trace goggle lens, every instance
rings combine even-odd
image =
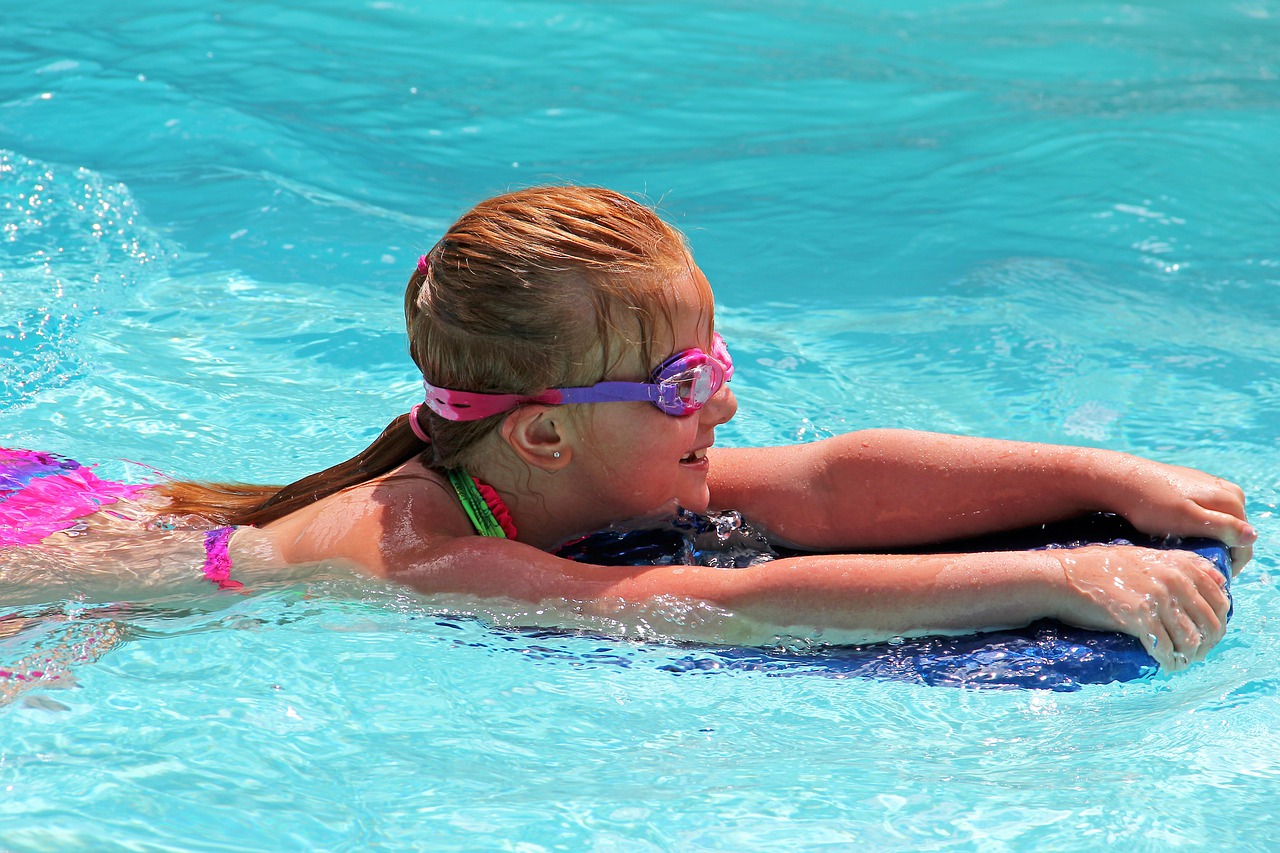
[[[678,354],[662,364],[655,370],[651,380],[660,390],[655,403],[661,410],[670,415],[679,416],[695,412],[708,402],[732,376],[732,360],[720,335],[716,334],[713,340],[712,355],[696,349]]]

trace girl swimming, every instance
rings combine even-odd
[[[0,546],[26,551],[70,548],[66,534],[78,533],[77,548],[109,535],[136,536],[135,517],[156,537],[166,532],[203,556],[207,578],[225,589],[260,574],[335,564],[432,595],[601,609],[666,600],[695,602],[780,631],[804,627],[878,636],[1023,625],[1041,617],[1135,635],[1163,667],[1178,668],[1203,657],[1223,635],[1228,603],[1221,576],[1195,553],[1119,546],[1040,551],[901,554],[938,543],[1100,511],[1114,512],[1153,536],[1212,537],[1232,545],[1236,571],[1248,561],[1255,538],[1239,487],[1210,475],[1108,451],[893,430],[866,430],[794,447],[714,448],[715,429],[736,414],[730,351],[715,329],[711,289],[680,234],[645,205],[604,189],[558,186],[520,190],[483,202],[460,218],[417,264],[404,295],[410,351],[424,379],[425,397],[354,458],[283,488],[171,481],[135,492],[97,479],[70,461],[19,450],[0,458]],[[795,554],[733,570],[693,565],[597,566],[565,559],[554,552],[582,535],[630,519],[673,515],[678,510],[735,509]],[[78,510],[38,513],[32,483],[90,497]]]

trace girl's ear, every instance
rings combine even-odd
[[[509,413],[503,422],[500,431],[503,438],[516,454],[526,463],[549,473],[556,473],[568,465],[572,458],[572,444],[569,438],[570,431],[562,413],[549,406],[527,405],[518,408]]]

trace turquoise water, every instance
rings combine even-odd
[[[719,323],[737,358],[740,417],[720,431],[722,444],[800,441],[867,425],[903,426],[1110,447],[1209,469],[1242,483],[1264,542],[1238,584],[1233,629],[1208,663],[1176,677],[1065,694],[969,692],[865,681],[666,673],[671,647],[515,635],[436,617],[419,600],[391,589],[336,580],[108,611],[55,601],[69,618],[35,639],[0,640],[2,664],[29,659],[61,678],[10,692],[0,712],[0,845],[8,849],[368,849],[646,850],[1272,848],[1280,839],[1269,818],[1280,806],[1280,641],[1268,617],[1277,605],[1274,508],[1280,488],[1280,168],[1280,4],[1270,0],[1225,3],[785,2],[329,2],[234,3],[216,12],[141,1],[119,12],[60,1],[5,11],[0,66],[0,442],[49,449],[136,476],[135,460],[179,475],[282,482],[351,455],[417,396],[405,352],[397,300],[416,257],[470,203],[512,186],[572,179],[649,196],[687,233],[718,294]]]

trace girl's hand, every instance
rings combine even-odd
[[[1208,560],[1190,551],[1158,550],[1127,546],[1091,546],[1048,551],[1061,561],[1065,580],[1066,603],[1057,615],[1061,621],[1087,628],[1122,632],[1138,638],[1151,656],[1165,669],[1178,670],[1203,659],[1224,634],[1229,603],[1223,576]]]
[[[1220,540],[1231,547],[1233,576],[1250,561],[1257,533],[1247,520],[1244,494],[1238,485],[1197,470],[1167,465],[1135,457],[1123,457],[1108,478],[1112,508],[1140,530],[1154,536],[1203,537]]]

